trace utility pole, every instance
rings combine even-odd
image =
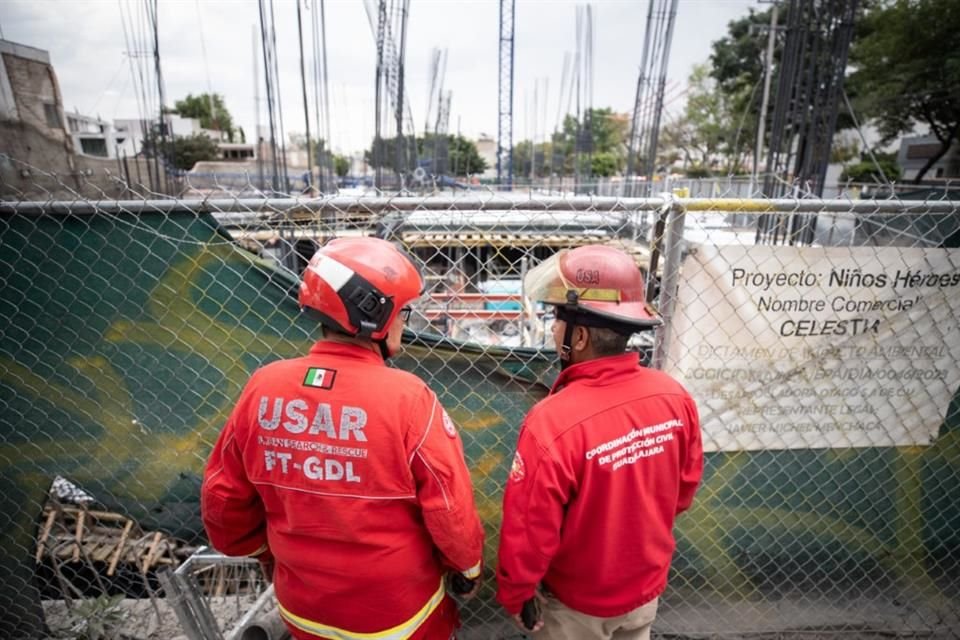
[[[759,117],[758,128],[750,190],[752,197],[758,178],[758,169],[761,162],[761,156],[764,143],[766,115],[768,108],[773,65],[773,61],[778,15],[778,4],[773,1],[766,54],[766,65],[761,105]]]

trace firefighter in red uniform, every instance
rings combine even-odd
[[[385,366],[385,360],[399,351],[409,303],[420,296],[424,282],[408,257],[384,240],[364,238],[334,240],[318,251],[306,268],[299,294],[301,307],[325,325],[325,335],[305,357],[274,362],[256,371],[244,389],[210,456],[202,488],[202,515],[212,546],[230,556],[256,556],[273,569],[273,582],[282,617],[296,639],[452,639],[460,620],[455,602],[445,593],[444,574],[451,572],[454,591],[469,598],[479,586],[483,535],[457,430],[434,393],[415,375]]]
[[[520,627],[538,632],[536,637],[566,640],[648,638],[660,594],[664,590],[675,543],[672,531],[675,517],[690,506],[702,474],[702,447],[696,404],[682,386],[666,374],[640,366],[637,354],[625,351],[630,334],[659,325],[659,315],[645,303],[642,275],[629,255],[608,246],[586,246],[556,254],[530,272],[524,284],[528,296],[556,307],[553,338],[561,359],[561,372],[548,397],[532,408],[521,427],[514,460],[505,488],[499,554],[497,599]]]

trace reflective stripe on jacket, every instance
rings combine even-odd
[[[293,614],[280,605],[279,610],[281,615],[288,624],[300,630],[314,635],[332,640],[404,640],[412,635],[436,609],[441,603],[445,595],[444,586],[442,580],[437,590],[426,604],[409,619],[388,629],[371,633],[360,633],[327,625]]]

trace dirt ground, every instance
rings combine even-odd
[[[943,640],[960,637],[960,620],[937,612],[889,604],[883,606],[876,602],[796,601],[737,603],[713,601],[705,597],[698,605],[662,606],[654,625],[653,637],[668,640],[703,640],[709,638],[728,640],[879,640],[894,637],[923,638],[927,640]],[[112,640],[188,640],[173,610],[163,598],[137,600],[133,599],[122,600],[118,605],[121,622],[108,637]],[[224,632],[230,631],[255,600],[251,595],[210,599],[211,610]],[[458,635],[461,640],[522,640],[525,636],[504,620],[497,620],[462,629]],[[53,639],[85,637],[69,631],[79,618],[76,613],[71,615],[63,601],[45,601],[44,608]]]
[[[119,624],[111,629],[109,638],[119,640],[189,640],[181,626],[176,614],[163,597],[153,599],[127,599],[120,601],[117,607],[119,613],[111,619],[119,619]],[[52,634],[51,638],[67,638],[84,637],[77,632],[70,631],[83,617],[75,607],[72,615],[63,600],[43,602],[47,624]],[[220,623],[221,631],[228,632],[253,603],[254,598],[249,596],[241,597],[215,598],[210,600],[211,611]]]

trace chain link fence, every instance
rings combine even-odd
[[[465,638],[519,638],[492,598],[502,492],[522,416],[546,393],[557,372],[550,335],[551,311],[522,297],[525,271],[561,248],[605,242],[628,251],[646,274],[666,324],[654,334],[640,334],[630,343],[643,361],[671,372],[689,388],[700,406],[707,457],[704,482],[692,509],[678,520],[675,564],[653,633],[661,637],[954,637],[960,630],[960,278],[960,204],[947,200],[792,200],[578,197],[474,191],[397,196],[270,197],[246,184],[163,196],[113,178],[59,177],[0,157],[0,510],[1,522],[0,636],[36,637],[73,628],[49,616],[50,602],[75,613],[65,618],[75,627],[79,603],[104,597],[157,598],[162,594],[159,572],[179,566],[205,540],[199,517],[199,485],[205,459],[250,372],[269,361],[305,353],[319,329],[300,315],[295,296],[299,274],[314,251],[332,237],[374,235],[400,243],[419,261],[428,284],[394,364],[427,380],[460,428],[487,539],[487,582],[480,596],[463,607]],[[139,637],[162,638],[183,633],[156,624]],[[162,617],[158,606],[137,615]]]

